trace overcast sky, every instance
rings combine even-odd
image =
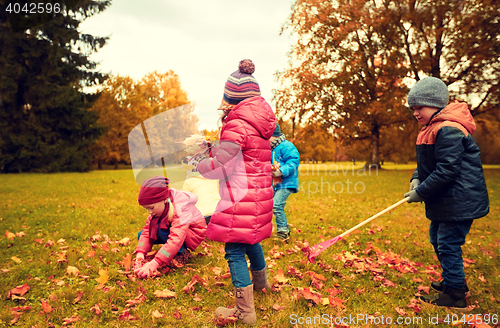
[[[254,76],[259,83],[262,95],[275,108],[271,101],[272,89],[276,87],[274,73],[287,67],[287,54],[292,44],[288,32],[280,36],[280,31],[290,14],[293,0],[256,0],[250,1],[218,0],[113,0],[111,6],[102,13],[89,18],[81,25],[81,31],[98,36],[110,36],[109,43],[92,56],[93,60],[101,62],[98,69],[102,72],[129,76],[138,80],[147,74],[156,70],[161,73],[172,70],[179,76],[182,87],[188,94],[189,100],[196,103],[197,113],[200,119],[200,128],[216,129],[218,116],[217,109],[222,99],[224,85],[229,75],[238,68],[238,64],[241,59],[249,58],[254,62],[256,69]]]

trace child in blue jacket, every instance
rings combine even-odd
[[[270,139],[272,152],[272,165],[280,167],[272,172],[273,182],[277,180],[281,182],[274,185],[273,192],[273,213],[276,218],[277,234],[277,238],[282,239],[284,241],[290,238],[290,232],[284,208],[286,204],[287,199],[291,193],[298,193],[298,170],[300,162],[300,156],[296,147],[290,141],[286,140],[285,135],[281,133],[280,127],[277,123],[274,133]]]
[[[408,202],[425,202],[426,217],[431,220],[429,229],[430,241],[433,246],[441,265],[443,281],[431,284],[432,288],[440,292],[436,296],[421,296],[421,300],[437,306],[463,309],[467,307],[465,296],[468,290],[463,269],[462,246],[474,220],[485,216],[489,211],[489,202],[479,150],[471,135],[477,127],[466,103],[456,102],[448,104],[449,95],[447,85],[436,77],[426,77],[415,84],[408,94],[408,105],[413,111],[415,117],[423,126],[416,140],[417,158],[417,167],[410,181],[410,191],[404,195],[409,198]]]

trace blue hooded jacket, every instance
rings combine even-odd
[[[299,184],[298,181],[298,170],[300,162],[300,157],[299,153],[297,149],[292,142],[285,139],[278,144],[272,151],[272,165],[276,160],[280,165],[279,169],[282,173],[282,177],[283,181],[275,186],[276,190],[277,189],[287,188],[293,190],[293,193],[297,193]],[[280,135],[283,137],[285,135]]]

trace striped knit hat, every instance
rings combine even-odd
[[[245,59],[239,62],[238,70],[232,73],[229,77],[225,85],[223,99],[221,104],[218,110],[230,110],[237,104],[245,99],[256,96],[260,96],[260,90],[257,80],[251,75],[255,70],[255,66],[250,59]]]

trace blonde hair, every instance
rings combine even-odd
[[[223,125],[225,124],[225,120],[229,114],[231,110],[222,110],[222,112],[217,124],[220,129],[221,125]]]

